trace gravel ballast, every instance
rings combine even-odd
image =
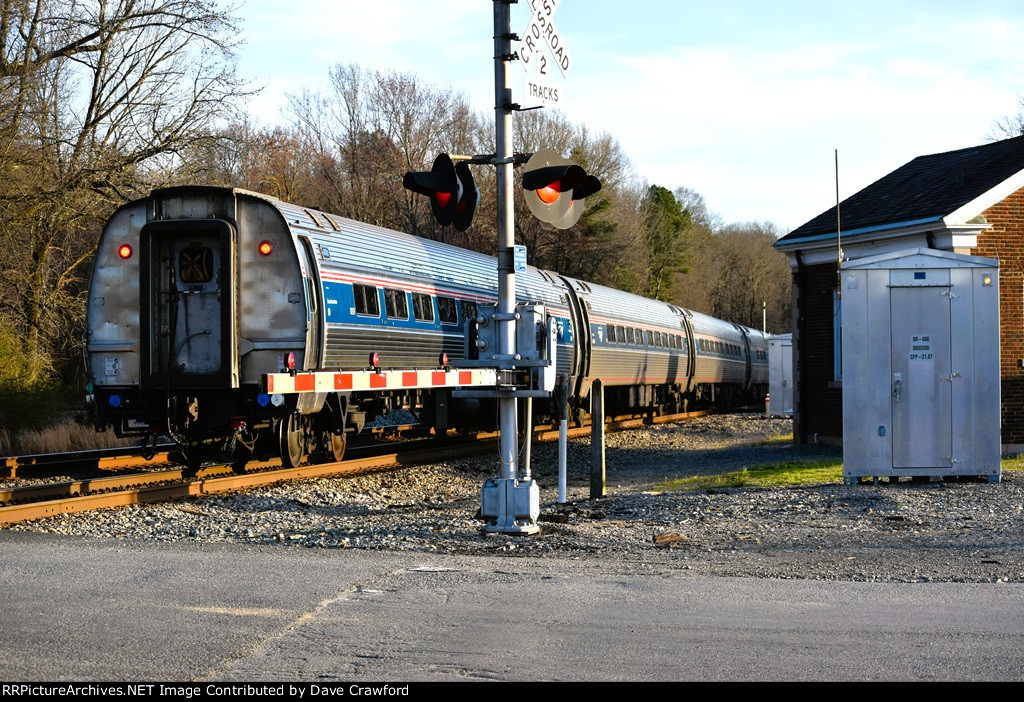
[[[11,529],[123,539],[253,543],[317,549],[365,549],[491,555],[593,559],[612,572],[660,572],[682,570],[702,575],[896,582],[1024,582],[1024,474],[1004,471],[1002,482],[924,482],[847,486],[839,484],[781,488],[718,488],[681,492],[658,492],[655,488],[666,480],[701,474],[721,474],[760,464],[827,457],[842,458],[840,449],[756,443],[791,431],[791,421],[750,414],[708,417],[607,435],[607,498],[589,500],[590,440],[573,440],[569,446],[569,503],[557,504],[557,444],[533,444],[533,474],[541,488],[542,534],[528,538],[483,533],[476,517],[483,480],[497,475],[497,456],[488,455],[366,476],[288,483],[240,494],[61,516],[7,527]]]

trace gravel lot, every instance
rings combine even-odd
[[[237,495],[63,516],[8,528],[124,539],[276,543],[284,547],[408,550],[444,553],[591,559],[609,572],[686,570],[705,575],[868,581],[1024,582],[1024,474],[1005,472],[1000,484],[927,482],[850,486],[838,484],[796,488],[720,489],[661,494],[653,489],[665,480],[697,474],[717,474],[767,462],[841,455],[839,450],[821,447],[755,446],[756,441],[790,432],[791,422],[750,414],[701,419],[611,434],[607,441],[608,497],[589,501],[589,440],[569,442],[569,504],[557,505],[556,444],[533,445],[534,477],[541,486],[542,520],[542,535],[527,538],[482,533],[476,515],[482,481],[498,473],[495,455],[349,479],[330,479],[281,485]],[[671,544],[655,544],[657,534],[677,535]]]

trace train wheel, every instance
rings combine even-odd
[[[201,468],[204,461],[204,457],[201,453],[198,447],[192,447],[184,454],[184,467],[182,473],[184,477],[191,478],[195,478]]]
[[[237,442],[234,451],[231,464],[232,471],[236,474],[244,474],[247,463],[251,460],[253,452],[251,448],[241,442]]]
[[[322,464],[320,463],[338,462],[342,461],[346,450],[347,438],[343,432],[337,434],[332,431],[324,431],[317,434],[316,450],[309,454],[309,459],[314,463]]]
[[[300,422],[293,413],[285,420],[280,421],[278,425],[278,441],[282,465],[287,468],[298,467],[302,462],[305,446],[305,439]]]
[[[329,437],[330,452],[334,461],[339,462],[343,460],[347,444],[347,437],[345,433],[336,434],[332,432]]]

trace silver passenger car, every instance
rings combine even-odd
[[[260,384],[264,374],[321,369],[429,369],[462,357],[481,304],[497,302],[497,277],[494,257],[297,206],[257,193],[237,189],[187,186],[159,190],[118,210],[103,229],[89,291],[86,351],[100,426],[111,426],[122,436],[170,435],[184,446],[187,462],[195,468],[214,453],[233,455],[239,468],[255,453],[280,454],[287,464],[297,464],[308,452],[339,459],[347,433],[361,428],[364,417],[401,406],[414,410],[424,422],[440,428],[470,426],[494,416],[479,401],[453,402],[449,390],[312,392],[280,396],[268,394]],[[637,413],[763,393],[767,382],[767,342],[761,332],[659,302],[531,267],[517,276],[517,298],[542,303],[557,320],[558,371],[569,376],[573,406],[584,411],[593,381],[602,378],[611,410]]]

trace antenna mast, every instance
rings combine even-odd
[[[835,174],[836,198],[837,250],[837,296],[841,298],[841,267],[843,256],[841,240],[840,207],[838,150],[836,147],[835,152]]]

